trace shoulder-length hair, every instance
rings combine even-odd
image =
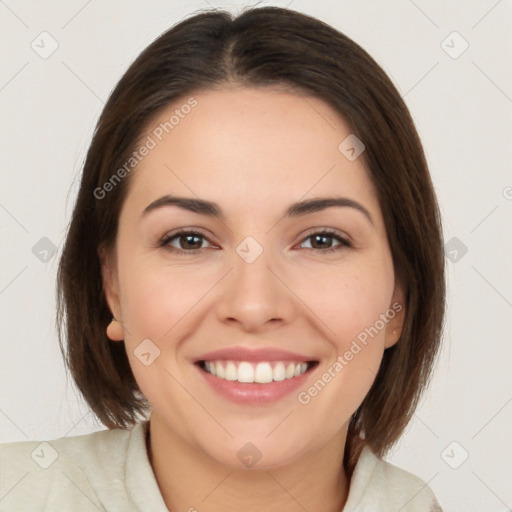
[[[445,263],[440,213],[421,143],[409,112],[399,93],[386,74],[367,52],[342,33],[327,24],[307,15],[286,8],[264,7],[247,9],[235,17],[228,12],[213,10],[191,16],[166,31],[143,51],[124,74],[111,94],[99,118],[84,164],[80,187],[59,265],[57,280],[57,321],[60,347],[66,364],[77,386],[95,415],[107,428],[129,428],[137,422],[137,413],[146,414],[151,408],[134,379],[123,343],[109,341],[105,331],[112,318],[103,290],[99,249],[114,247],[120,210],[131,180],[128,174],[104,196],[97,192],[130,157],[149,122],[171,103],[199,91],[230,86],[272,86],[288,88],[290,92],[319,98],[341,115],[365,146],[362,157],[376,189],[387,232],[397,279],[404,287],[406,315],[400,341],[385,351],[379,371],[369,392],[350,420],[344,462],[350,473],[365,443],[381,458],[403,433],[432,374],[442,334],[445,303]]]

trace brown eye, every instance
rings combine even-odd
[[[306,237],[303,242],[307,240],[311,240],[310,247],[306,247],[304,248],[316,250],[323,253],[327,252],[331,252],[343,249],[345,247],[349,247],[352,245],[346,239],[331,231],[321,231],[310,234]],[[333,241],[337,241],[339,243],[333,246]]]
[[[168,235],[161,240],[160,246],[167,248],[171,251],[180,254],[194,254],[201,251],[205,247],[202,247],[203,242],[207,240],[205,236],[198,232],[186,231],[182,231],[172,235]]]

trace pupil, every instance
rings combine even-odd
[[[199,237],[195,235],[186,235],[181,237],[182,241],[183,239],[187,241],[185,244],[185,246],[187,246],[190,239],[195,239],[197,240],[201,237]],[[199,240],[199,248],[198,246],[199,249],[201,245],[201,241]],[[196,248],[198,248],[197,247],[193,247]],[[192,244],[193,246],[193,243]],[[196,244],[197,246],[197,243]]]
[[[200,248],[201,244],[200,237],[199,237],[195,235],[186,235],[181,237],[181,241],[186,240],[185,246],[186,245],[188,245],[190,240],[196,239],[196,243],[194,248]],[[327,240],[331,237],[329,236],[319,235],[315,235],[314,238],[315,241],[313,245],[316,246],[318,241],[320,241],[319,246],[320,244],[320,247],[327,245],[328,245]],[[194,242],[192,242],[192,245],[194,245]],[[196,246],[199,245],[199,247]]]
[[[321,241],[321,248],[322,246],[322,245],[326,245],[325,242],[330,236],[319,235],[315,235],[314,239],[315,241],[315,242],[320,239],[321,240],[323,240],[323,244]]]

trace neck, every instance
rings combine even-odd
[[[302,456],[291,464],[266,470],[262,469],[241,470],[221,464],[180,438],[167,427],[159,423],[154,423],[152,418],[147,434],[147,448],[149,459],[166,506],[170,511],[235,512],[243,508],[244,512],[275,512],[293,512],[303,510],[314,510],[318,512],[341,512],[348,497],[349,479],[343,465],[343,455],[346,437],[346,430],[328,442],[322,447]]]

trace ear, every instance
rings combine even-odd
[[[100,261],[103,289],[106,301],[114,319],[116,319],[106,328],[107,336],[114,341],[120,341],[124,339],[124,334],[121,323],[122,317],[119,295],[119,285],[117,271],[115,248],[111,251],[107,251],[104,247],[98,248],[98,256]]]
[[[402,331],[405,319],[406,310],[405,305],[405,298],[402,285],[396,280],[393,296],[389,308],[388,318],[390,318],[386,326],[385,341],[385,348],[388,348],[394,345],[399,341]],[[392,312],[394,312],[393,318],[391,318]]]

